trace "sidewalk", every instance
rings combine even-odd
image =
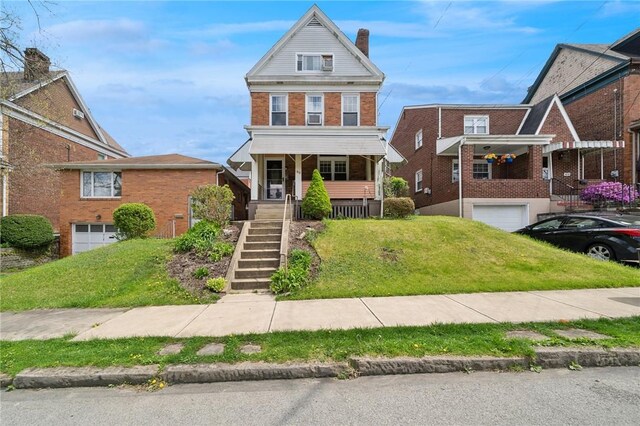
[[[444,295],[290,301],[276,302],[271,295],[249,294],[226,295],[217,304],[207,305],[158,306],[127,309],[77,309],[39,310],[16,313],[8,312],[0,313],[0,340],[48,339],[76,333],[74,340],[82,340],[144,336],[168,336],[177,337],[210,336],[292,330],[342,329],[407,325],[422,326],[437,323],[471,323],[526,322],[626,317],[640,315],[640,286],[631,288],[460,294]]]

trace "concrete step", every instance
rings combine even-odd
[[[238,268],[241,269],[267,268],[278,268],[280,265],[279,257],[273,258],[248,259],[238,259]]]
[[[264,235],[248,235],[247,234],[245,242],[277,242],[279,243],[281,239],[281,234],[268,234]]]
[[[279,249],[266,249],[264,250],[242,250],[240,254],[240,259],[256,259],[275,258],[279,258],[280,254]]]
[[[271,267],[269,268],[254,268],[240,269],[236,269],[235,274],[235,279],[255,278],[253,279],[260,278],[264,278],[269,279],[273,274],[276,270],[276,268]]]
[[[270,213],[272,212],[260,212],[255,214],[255,220],[282,220],[283,216],[283,212],[277,213],[279,212]]]
[[[282,231],[282,228],[264,227],[257,228],[251,227],[248,232],[248,235],[259,235],[276,234],[280,235]]]
[[[269,289],[270,285],[270,279],[235,279],[231,281],[231,290],[248,290]]]
[[[261,220],[263,221],[253,220],[255,221],[251,221],[251,229],[264,228],[275,228],[282,229],[282,221],[280,220]]]
[[[259,204],[256,208],[258,210],[280,210],[280,211],[284,210],[284,202],[282,203],[273,203],[269,204],[267,203],[263,204]]]
[[[245,242],[243,246],[243,250],[247,250],[251,251],[258,250],[280,250],[280,239],[276,242]]]

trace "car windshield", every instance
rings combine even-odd
[[[626,226],[640,226],[640,216],[626,215],[618,217],[612,218],[610,219],[613,221],[619,223]]]

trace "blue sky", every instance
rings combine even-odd
[[[4,1],[2,6],[22,17],[21,46],[37,46],[47,54],[57,66],[68,70],[95,117],[132,155],[149,155],[175,152],[222,162],[248,137],[243,126],[249,123],[249,98],[244,79],[245,74],[313,3],[309,2],[60,2],[49,5],[50,11],[39,9],[40,30],[28,3]],[[387,76],[380,94],[379,125],[394,126],[403,105],[431,103],[519,103],[557,43],[610,43],[640,26],[640,1],[607,1],[507,1],[493,2],[433,1],[317,2],[322,9],[353,41],[358,28],[368,28],[371,32],[370,57]]]

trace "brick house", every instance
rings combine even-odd
[[[611,44],[558,44],[552,53],[524,99],[523,103],[536,103],[554,94],[558,95],[575,127],[577,134],[584,140],[615,140],[620,148],[609,153],[604,159],[620,180],[632,184],[640,184],[640,139],[635,124],[640,118],[640,27]],[[595,168],[600,160],[599,156],[591,154],[591,158],[584,158],[586,173]],[[604,178],[616,178],[609,175]]]
[[[422,105],[404,107],[390,142],[408,161],[395,172],[410,182],[416,207],[423,214],[455,215],[482,221],[506,230],[514,230],[536,221],[539,214],[560,211],[576,202],[578,188],[590,183],[626,177],[627,182],[637,182],[637,174],[632,173],[638,153],[638,121],[629,121],[630,117],[638,117],[640,87],[637,61],[640,29],[612,45],[558,45],[524,102],[514,105]],[[490,153],[500,156],[515,154],[516,158],[509,162],[499,160],[489,164],[483,157]],[[622,129],[629,130],[623,136]]]
[[[113,211],[123,203],[136,202],[147,204],[154,212],[157,224],[156,235],[166,237],[177,236],[186,231],[193,222],[188,201],[191,191],[198,186],[214,184],[220,185],[229,184],[235,196],[233,212],[233,218],[239,220],[245,219],[249,188],[232,173],[219,164],[208,161],[176,154],[161,155],[96,161],[72,162],[50,165],[61,172],[60,231],[60,256],[66,256],[115,242],[115,229],[112,216]]]
[[[385,138],[388,127],[380,127],[377,122],[377,95],[385,76],[369,59],[369,31],[360,29],[355,44],[314,4],[298,21],[264,56],[245,76],[251,99],[251,123],[246,128],[250,138],[227,161],[234,169],[251,170],[251,200],[249,204],[249,218],[253,218],[258,205],[268,203],[282,203],[287,193],[291,194],[296,203],[300,202],[306,193],[314,169],[318,169],[322,175],[334,209],[333,215],[340,214],[358,216],[379,215],[381,211],[383,177],[386,162],[402,161],[402,157],[389,146]]]
[[[2,216],[19,213],[39,214],[48,218],[56,231],[60,229],[59,212],[59,188],[61,183],[59,174],[44,164],[55,162],[88,161],[129,157],[128,153],[96,122],[66,70],[51,71],[49,58],[37,49],[31,48],[25,50],[25,64],[23,72],[8,72],[0,75],[0,163],[2,200],[1,209]]]

